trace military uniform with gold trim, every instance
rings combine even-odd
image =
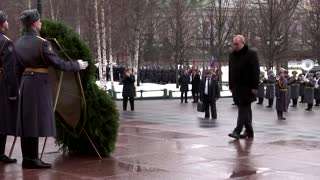
[[[65,61],[58,56],[52,49],[51,44],[46,40],[40,37],[39,33],[40,17],[37,10],[25,10],[20,16],[20,20],[27,30],[22,37],[17,40],[15,45],[18,59],[17,67],[19,76],[21,81],[20,86],[20,91],[19,112],[17,126],[17,135],[21,137],[21,142],[23,158],[22,168],[50,168],[51,165],[40,161],[38,157],[38,137],[52,137],[56,136],[56,129],[53,108],[52,88],[48,73],[48,67],[51,67],[65,71],[76,72],[80,70],[80,63],[73,61]]]
[[[285,118],[283,116],[283,112],[287,112],[288,104],[288,91],[287,80],[284,76],[280,76],[276,81],[275,88],[276,104],[276,108],[279,121],[280,120],[285,120]],[[280,73],[281,75],[281,72]]]

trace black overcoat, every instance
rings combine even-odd
[[[234,99],[236,104],[242,105],[246,105],[251,103],[256,100],[256,96],[252,93],[252,89],[258,89],[260,72],[258,58],[257,53],[246,46],[238,52],[235,51],[229,55],[229,87],[232,92]]]

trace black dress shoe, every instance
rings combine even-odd
[[[16,159],[12,159],[3,154],[1,154],[0,157],[0,162],[5,163],[15,163],[18,161]]]
[[[252,134],[250,134],[246,132],[242,133],[244,134],[240,134],[240,139],[250,138],[254,138],[254,135]]]
[[[298,107],[295,105],[291,105],[291,107]]]
[[[304,110],[308,111],[312,111],[312,109],[308,108]]]
[[[240,135],[234,132],[233,132],[229,134],[228,135],[228,136],[236,139],[237,140],[239,140],[240,136]]]
[[[313,105],[318,107],[320,105],[318,104]]]
[[[266,108],[272,108],[272,106],[266,106]]]
[[[39,169],[50,168],[53,166],[50,164],[42,162],[40,159],[34,159],[24,158],[22,163],[22,167],[28,169]]]

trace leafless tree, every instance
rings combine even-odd
[[[304,41],[312,48],[312,52],[314,59],[320,63],[320,1],[318,0],[310,0],[306,2],[302,8],[303,8],[304,14],[302,22],[303,22],[304,32],[307,34],[303,34],[307,37]]]
[[[257,9],[255,19],[256,31],[258,36],[259,42],[258,48],[264,58],[267,69],[272,69],[276,65],[277,70],[283,65],[288,64],[284,61],[286,58],[289,47],[289,43],[293,38],[295,27],[294,27],[296,19],[295,17],[295,13],[300,0],[260,0],[254,1],[252,0],[252,10]]]

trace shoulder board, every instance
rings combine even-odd
[[[47,40],[39,36],[35,36],[38,38],[42,40],[43,41],[47,41]]]
[[[4,38],[5,38],[9,41],[11,41],[11,39],[4,35],[3,34]]]

